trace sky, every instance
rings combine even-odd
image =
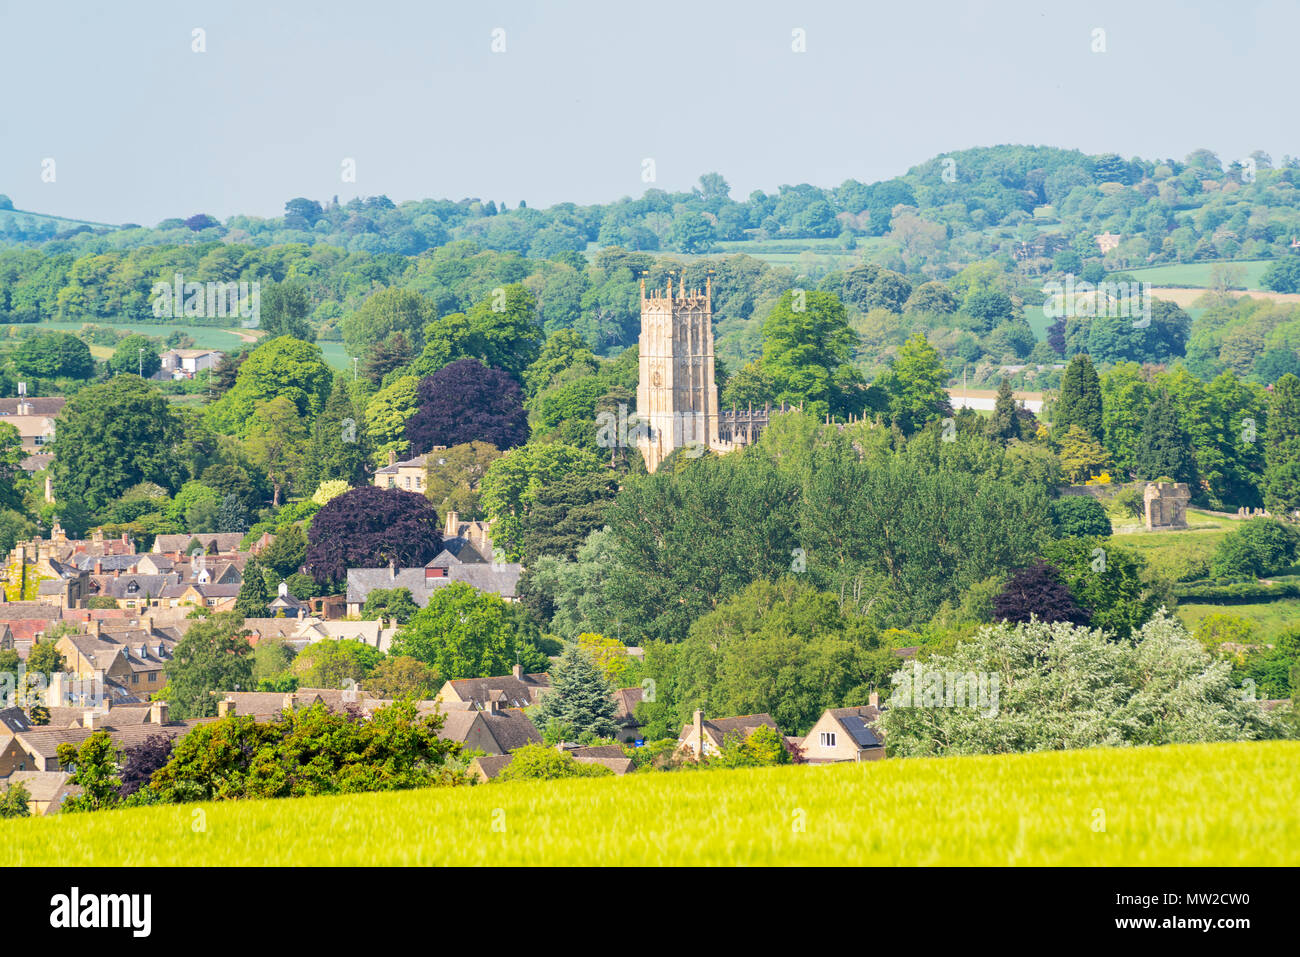
[[[656,2],[287,2],[0,0],[0,189],[21,209],[108,223],[155,224],[163,218],[193,214],[279,216],[290,197],[482,198],[517,206],[609,202],[653,188],[685,191],[710,170],[723,174],[737,199],[786,184],[881,180],[946,151],[1008,143],[1056,146],[1158,159],[1209,147],[1226,162],[1254,151],[1296,155],[1294,41],[1300,34],[1300,4],[1292,0],[1073,2]]]

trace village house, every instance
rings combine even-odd
[[[161,365],[159,371],[152,377],[157,380],[178,379],[193,379],[198,372],[217,367],[223,355],[220,351],[207,349],[172,349],[160,354]]]
[[[551,688],[550,676],[546,673],[525,674],[520,665],[515,665],[511,675],[490,677],[447,680],[437,695],[442,701],[463,703],[477,710],[488,710],[493,704],[510,708],[522,708],[536,705]]]
[[[542,743],[541,734],[521,709],[504,707],[499,702],[491,701],[487,710],[447,710],[444,715],[443,726],[438,732],[440,739],[454,741],[469,751],[479,750],[487,754],[503,755],[525,745]]]
[[[32,816],[42,816],[52,813],[57,813],[66,799],[82,792],[80,786],[69,784],[71,775],[64,771],[24,771],[14,771],[7,779],[0,779],[0,785],[11,787],[21,785],[29,794],[28,807]]]
[[[695,710],[692,723],[684,725],[679,734],[677,752],[688,758],[697,758],[702,752],[705,757],[715,757],[721,754],[726,739],[731,735],[746,739],[760,727],[768,727],[779,734],[779,730],[770,715],[765,713],[709,720],[704,719],[703,711]]]
[[[51,725],[29,729],[13,736],[29,760],[28,770],[61,771],[57,753],[58,745],[67,743],[78,747],[96,731],[106,731],[117,746],[123,750],[142,743],[154,734],[174,738],[185,735],[191,729],[213,719],[203,718],[175,721],[169,719],[167,702],[152,702],[148,707],[85,709],[79,724],[72,726],[58,726],[52,718]]]
[[[373,479],[373,485],[382,488],[394,488],[421,493],[425,490],[427,455],[421,455],[405,461],[398,461],[395,452],[390,450],[388,456],[388,464],[376,470]]]
[[[48,445],[53,442],[55,431],[55,420],[67,401],[65,397],[30,397],[24,394],[14,398],[0,398],[0,422],[13,426],[19,433],[23,452],[29,455],[43,453]]]
[[[801,751],[808,764],[822,764],[842,762],[879,760],[885,757],[883,735],[878,729],[878,722],[881,715],[877,693],[872,692],[867,706],[827,709],[800,742]]]

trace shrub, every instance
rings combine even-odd
[[[1295,561],[1300,547],[1300,533],[1276,520],[1268,518],[1253,518],[1224,538],[1216,548],[1211,561],[1211,575],[1217,578],[1234,579],[1256,578],[1281,570]]]
[[[1112,534],[1112,526],[1104,508],[1100,502],[1090,496],[1067,496],[1051,502],[1051,514],[1057,537],[1075,537],[1108,536]]]

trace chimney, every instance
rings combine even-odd
[[[89,624],[88,631],[91,636],[98,638],[102,636],[102,623],[101,619],[95,618]]]
[[[237,710],[237,705],[235,701],[228,698],[218,702],[218,718],[224,718],[230,715],[236,714]]]
[[[513,667],[512,672],[514,679],[523,681],[523,670],[521,664],[516,663]]]
[[[697,761],[703,758],[704,752],[703,710],[695,710],[693,716],[694,731],[696,740],[697,752]]]
[[[396,465],[397,460],[397,456],[395,451],[390,449],[388,452],[388,464],[390,467]]]
[[[164,725],[168,723],[169,717],[169,703],[166,701],[152,701],[150,708],[150,723],[157,725]],[[225,703],[223,702],[219,704],[219,715],[220,713],[220,705]]]
[[[449,510],[446,515],[445,535],[453,537],[457,535],[457,531],[459,523],[459,519],[458,512]]]
[[[100,716],[93,710],[86,710],[83,714],[83,728],[94,731],[101,725]]]
[[[390,575],[390,579],[396,580],[397,575],[397,568],[395,559],[390,559],[389,567]]]
[[[869,695],[869,706],[875,708],[879,708],[879,696],[878,692],[872,691]]]
[[[286,694],[284,701],[284,708],[292,710],[297,708],[299,697],[296,691]]]
[[[97,557],[94,564],[94,574],[98,576],[98,575],[102,575],[103,571],[102,566],[102,562],[101,558]]]

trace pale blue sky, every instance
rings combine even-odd
[[[386,194],[394,200],[476,196],[510,203],[601,202],[643,193],[642,160],[655,159],[658,187],[685,190],[706,170],[722,172],[736,197],[801,181],[826,186],[891,177],[936,154],[977,145],[1030,143],[1176,159],[1203,145],[1232,160],[1255,150],[1296,154],[1294,42],[1300,34],[1300,5],[1292,0],[1210,3],[1136,2],[728,3],[493,2],[465,4],[372,2],[81,2],[0,0],[0,188],[21,208],[104,221],[144,223],[193,213],[279,215],[287,198]],[[341,161],[356,160],[357,183],[340,182]],[[190,52],[194,27],[205,29],[207,53]],[[57,182],[41,182],[41,161],[56,160]],[[1106,53],[1091,52],[1093,28],[1105,29]],[[505,53],[491,52],[493,29],[505,29]],[[806,53],[791,50],[795,28],[806,31]]]

